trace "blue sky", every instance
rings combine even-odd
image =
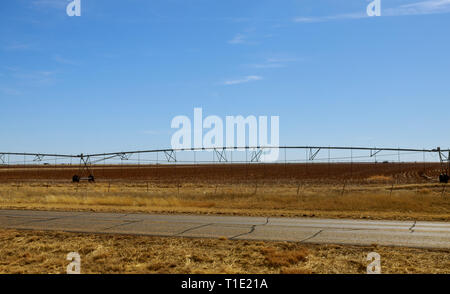
[[[17,0],[1,2],[0,10],[0,151],[55,152],[66,153],[118,151],[170,147],[170,137],[176,131],[170,128],[171,119],[178,114],[193,117],[193,107],[202,107],[204,115],[256,115],[280,115],[280,145],[322,145],[404,147],[449,147],[448,114],[450,103],[450,0],[382,0],[382,17],[368,17],[365,10],[370,1],[362,0],[132,0],[126,1],[104,0],[82,0],[82,16],[69,18],[66,13],[67,0]]]

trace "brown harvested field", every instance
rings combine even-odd
[[[164,183],[249,183],[253,182],[284,183],[310,183],[332,185],[347,182],[366,184],[374,180],[381,180],[403,184],[436,182],[440,172],[440,163],[396,163],[321,163],[297,164],[293,163],[277,164],[250,163],[246,164],[207,164],[187,165],[175,164],[145,165],[95,165],[92,170],[97,181],[146,181]],[[0,182],[23,181],[57,181],[66,182],[71,180],[73,175],[80,174],[79,167],[67,165],[28,166],[0,166]]]
[[[0,208],[76,210],[127,212],[184,213],[196,213],[265,216],[307,216],[312,217],[429,220],[450,221],[450,191],[436,180],[439,173],[439,164],[407,163],[356,164],[259,164],[243,165],[231,164],[175,166],[171,165],[149,166],[95,166],[96,183],[71,183],[70,178],[78,170],[67,166],[31,168],[16,167],[0,168]]]
[[[0,230],[0,273],[65,273],[69,263],[66,259],[67,254],[74,251],[79,253],[81,258],[81,273],[251,273],[256,274],[271,273],[303,274],[314,273],[346,273],[365,274],[368,263],[366,259],[368,252],[378,252],[381,257],[381,273],[450,273],[450,250],[446,249],[439,250],[376,246],[360,246],[316,245],[280,242],[243,241],[220,239],[198,239],[98,234],[86,234],[59,232]]]

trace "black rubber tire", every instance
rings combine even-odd
[[[78,175],[74,175],[72,179],[73,184],[74,183],[76,183],[80,182],[80,177]]]

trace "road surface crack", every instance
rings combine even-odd
[[[324,229],[322,229],[312,235],[304,239],[299,241],[299,243],[301,243],[311,239],[317,236],[324,231],[326,230]]]
[[[22,223],[15,224],[15,226],[17,226],[41,222],[46,222],[50,221],[63,219],[68,218],[76,217],[80,216],[85,215],[85,213],[81,213],[81,214],[72,215],[68,216],[54,217],[45,219],[41,219],[35,220],[26,221]]]
[[[414,231],[414,229],[416,225],[417,221],[414,221],[413,225],[409,228],[410,233],[413,233]]]
[[[239,234],[228,239],[230,239],[231,240],[236,238],[239,237],[246,235],[248,235],[254,232],[257,226],[263,226],[267,225],[269,221],[269,217],[267,217],[266,220],[267,221],[263,224],[258,224],[252,225],[252,228],[251,226],[250,231],[245,233]]]
[[[133,220],[135,221],[130,221],[123,223],[119,224],[103,229],[104,230],[108,230],[119,227],[128,225],[133,224],[144,221],[142,220]]]
[[[178,233],[175,233],[173,236],[181,235],[187,232],[197,229],[208,226],[213,225],[213,223],[210,223],[201,225],[191,228],[190,228]]]

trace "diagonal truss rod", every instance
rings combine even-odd
[[[441,148],[438,148],[439,154],[439,156],[441,164],[442,173],[444,174],[448,174],[450,169],[450,152],[449,150],[447,155],[444,153],[448,151],[445,151],[439,149]],[[446,162],[448,163],[445,163]]]
[[[374,157],[375,156],[382,151],[384,150],[375,150],[371,149],[370,152],[370,157]]]
[[[167,150],[169,151],[164,151],[164,153],[168,162],[177,162],[176,155],[176,151],[172,150]]]
[[[263,149],[259,149],[259,150],[252,151],[251,160],[251,162],[259,162],[261,158],[262,152],[263,154]]]
[[[311,161],[315,159],[315,158],[318,154],[322,148],[318,147],[320,148],[317,148],[317,150],[314,150],[314,148],[310,148],[309,151],[309,160]]]
[[[228,161],[226,155],[226,149],[218,150],[219,149],[214,149],[214,151],[219,162],[226,162]]]

